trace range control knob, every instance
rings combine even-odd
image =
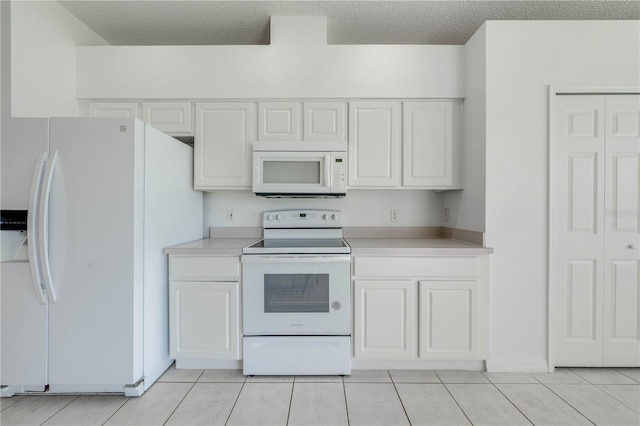
[[[268,221],[272,221],[273,219],[273,215],[270,215],[270,214],[266,216],[266,220]]]
[[[327,214],[323,214],[322,216],[322,220],[328,220],[329,216]]]
[[[337,215],[336,214],[332,214],[331,216],[331,220],[335,220],[334,221],[337,219]]]
[[[279,214],[277,215],[276,215],[275,219],[278,221],[282,220],[282,216]]]

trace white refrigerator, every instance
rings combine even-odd
[[[168,334],[168,272],[163,247],[203,238],[203,194],[193,190],[192,179],[193,155],[192,148],[135,119],[93,118],[52,118],[48,119],[12,119],[3,121],[0,147],[1,165],[1,210],[27,210],[27,231],[2,231],[2,262],[0,266],[1,333],[0,338],[0,381],[2,397],[24,392],[75,393],[116,392],[131,396],[140,395],[170,366]]]

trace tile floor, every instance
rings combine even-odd
[[[177,370],[173,366],[140,398],[98,395],[78,396],[17,396],[1,399],[0,425],[17,425],[341,425],[529,425],[640,425],[640,369],[605,369],[583,368],[559,369],[554,373],[527,374],[519,373],[488,373],[465,371],[354,370],[352,376],[308,376],[244,377],[239,370]]]

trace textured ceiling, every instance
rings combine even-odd
[[[62,5],[112,45],[194,45],[269,44],[269,18],[273,15],[298,16],[327,16],[328,44],[464,44],[483,22],[489,20],[640,20],[640,1],[564,1],[483,1],[433,1],[429,0],[399,1],[236,1],[145,0],[141,1],[111,0],[81,0],[77,1],[59,1]]]

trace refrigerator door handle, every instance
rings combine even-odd
[[[46,167],[44,175],[44,181],[41,190],[38,220],[38,238],[39,258],[46,291],[51,304],[56,302],[56,295],[54,287],[48,253],[48,240],[49,204],[51,192],[51,187],[55,167],[58,160],[58,154],[56,150],[51,158]]]
[[[42,152],[39,156],[34,171],[29,198],[27,225],[27,241],[29,258],[29,262],[33,285],[38,303],[42,304],[46,303],[45,293],[42,283],[42,277],[40,267],[38,248],[38,216],[37,212],[38,206],[38,199],[41,188],[42,179],[46,156],[46,152]]]

